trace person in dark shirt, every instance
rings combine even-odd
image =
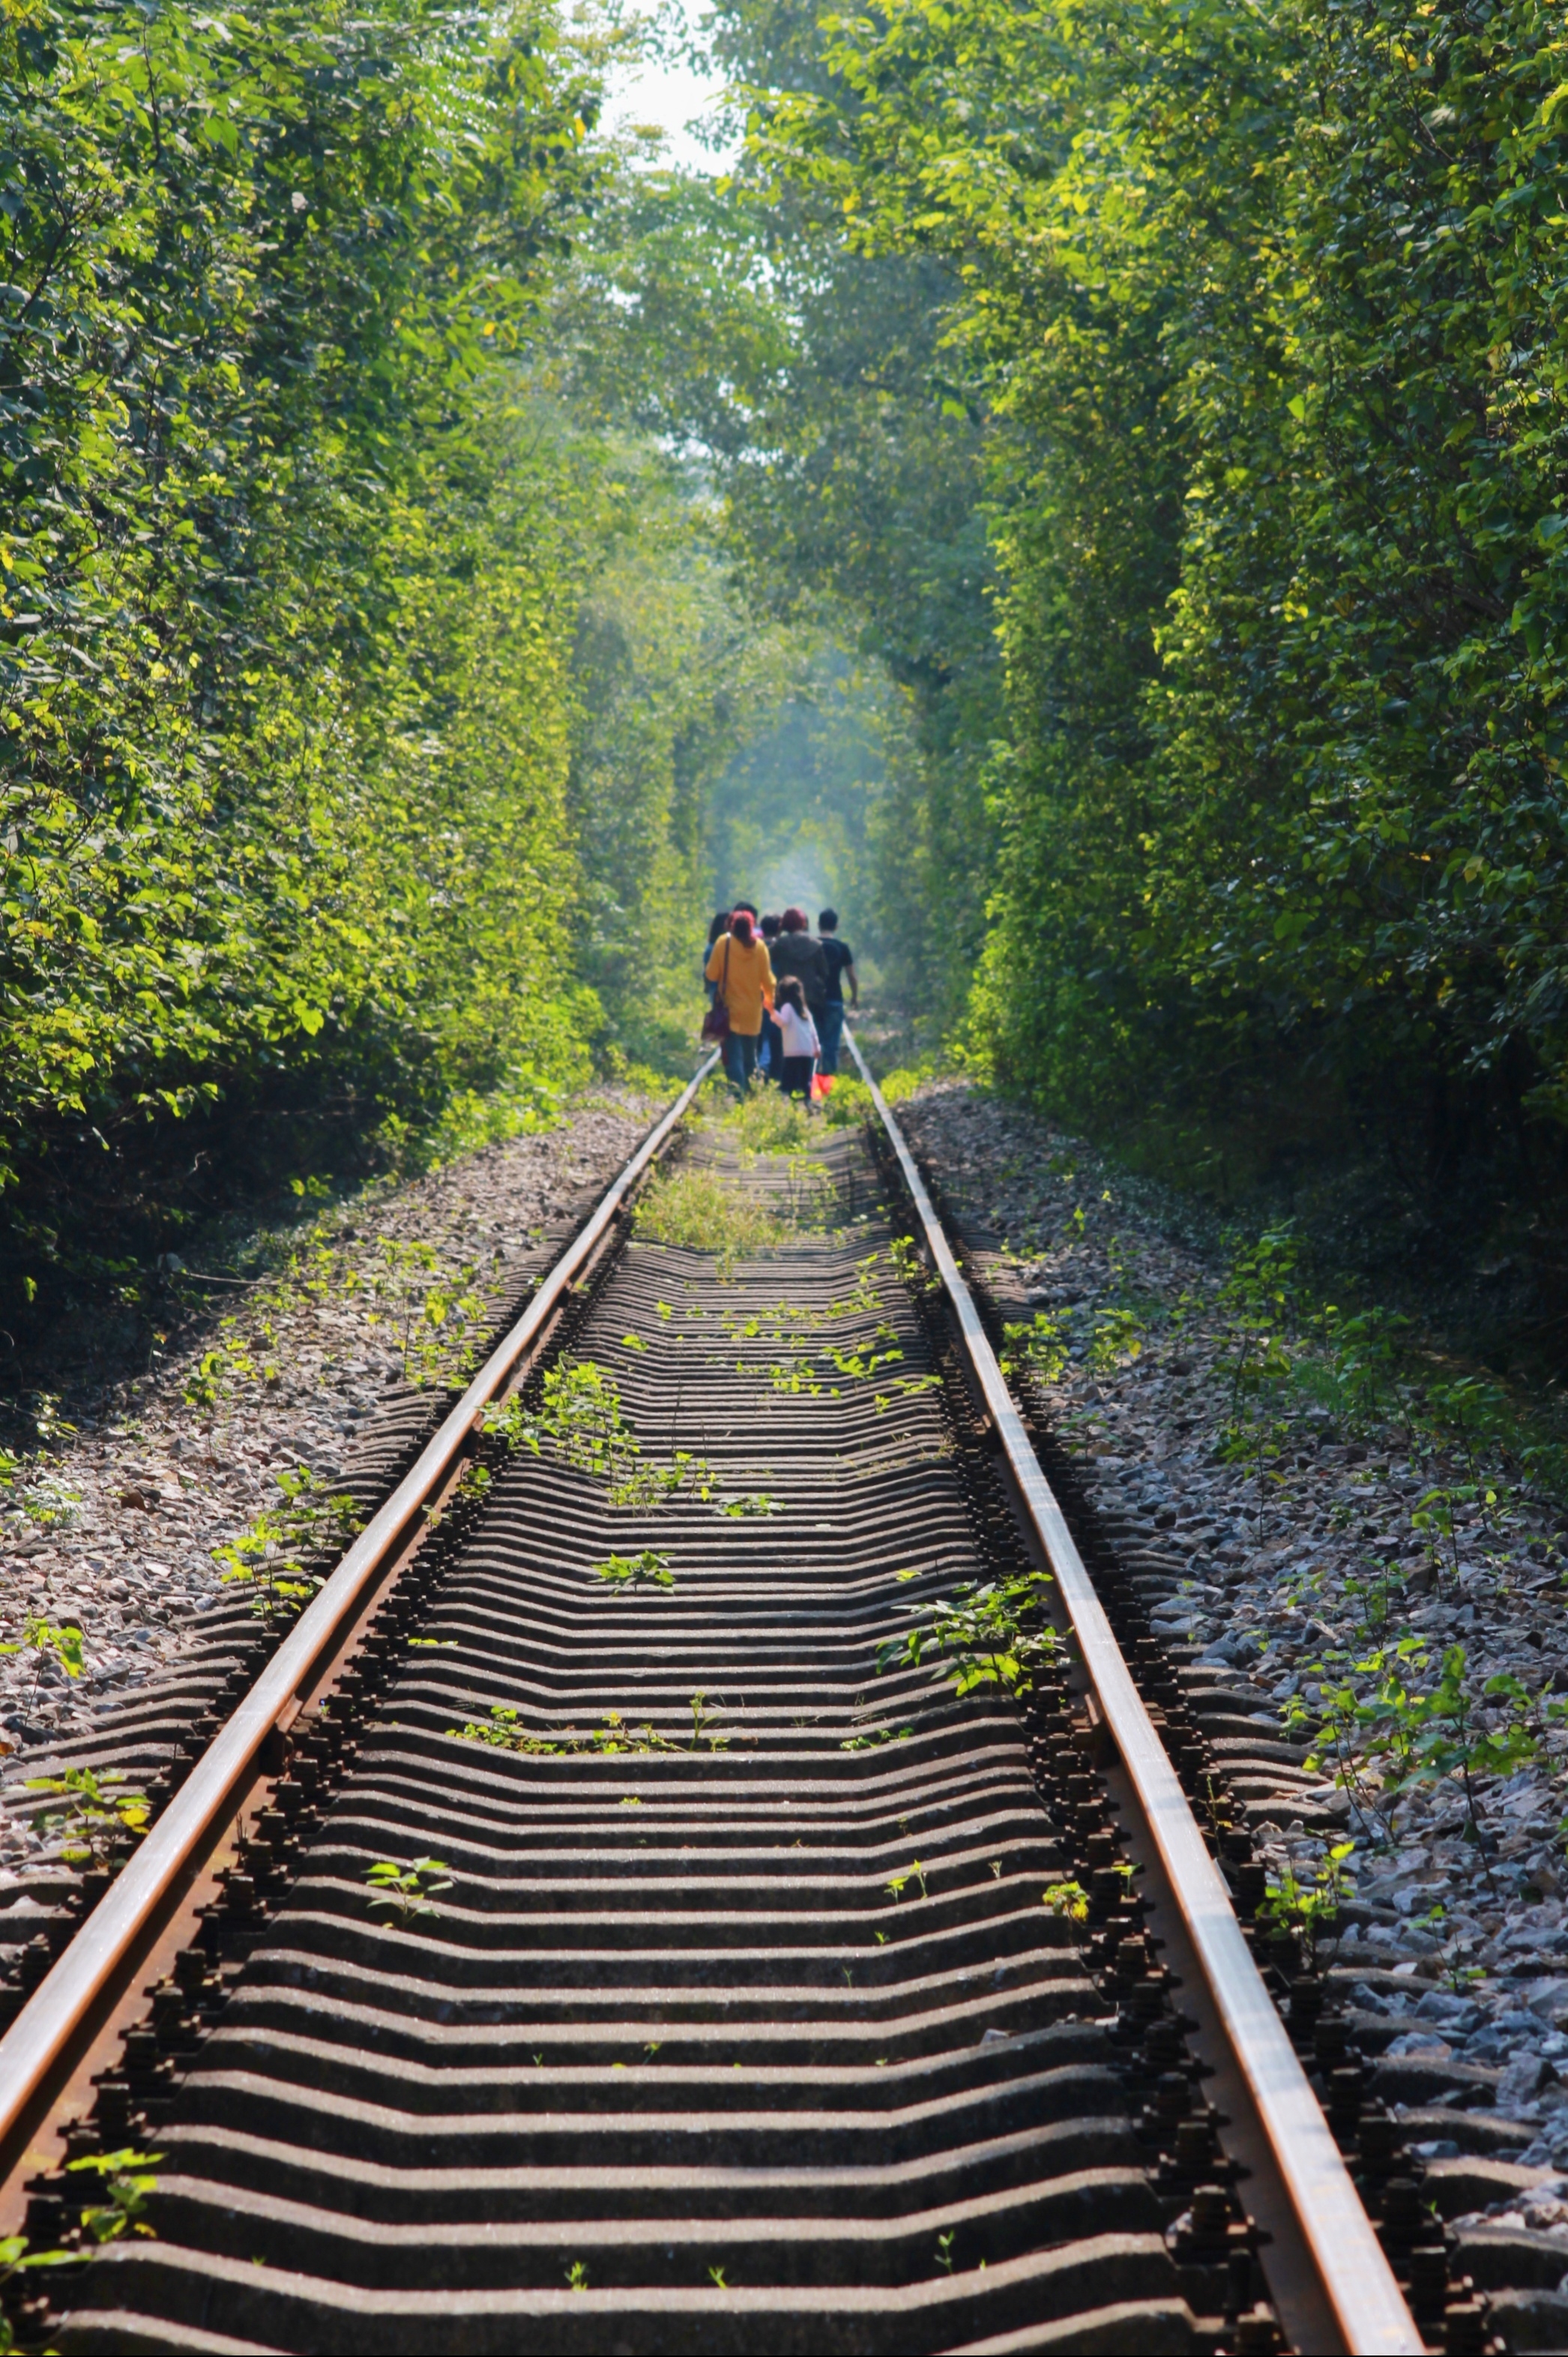
[[[808,917],[803,909],[794,906],[784,910],[779,935],[770,951],[777,977],[793,974],[800,981],[808,1010],[821,1030],[821,1017],[828,998],[828,973],[821,944],[810,935]]]
[[[815,1017],[821,1042],[820,1070],[826,1078],[836,1074],[839,1050],[845,1017],[843,985],[848,980],[852,1004],[858,1008],[858,982],[852,948],[837,938],[838,913],[831,908],[821,910],[818,920],[820,939],[818,943],[828,975],[827,993],[822,1012]]]
[[[782,1036],[770,1010],[765,1009],[757,1067],[758,1077],[779,1083],[783,1058]],[[762,915],[759,921],[762,937],[771,957],[777,946],[782,920],[776,912]]]

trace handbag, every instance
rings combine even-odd
[[[703,1041],[718,1044],[725,1041],[730,1031],[730,1019],[727,1003],[727,982],[731,942],[726,936],[723,973],[714,1000],[703,1019],[701,1035]]]

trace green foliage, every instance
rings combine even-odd
[[[152,2237],[155,2232],[144,2216],[148,2201],[156,2189],[156,2167],[166,2156],[124,2148],[112,2153],[91,2155],[67,2164],[67,2173],[83,2173],[99,2178],[104,2200],[81,2209],[81,2227],[91,2244],[101,2245],[132,2235]]]
[[[431,1857],[421,1857],[403,1867],[393,1861],[378,1861],[366,1869],[364,1878],[371,1887],[369,1901],[371,1910],[385,1910],[400,1930],[408,1930],[416,1919],[439,1912],[435,1895],[453,1888],[453,1878],[446,1863]]]
[[[592,83],[543,14],[526,5],[485,22],[387,0],[358,12],[285,7],[241,26],[175,3],[152,16],[115,4],[81,11],[26,0],[3,27],[6,381],[12,384],[0,474],[0,616],[7,717],[0,770],[0,963],[8,1049],[0,1101],[0,1163],[13,1178],[87,1125],[102,1134],[200,1114],[223,1092],[256,1092],[282,1071],[352,1076],[396,1102],[571,1070],[581,1008],[569,988],[560,915],[571,875],[565,805],[572,490],[510,366],[538,301],[540,259],[585,198],[597,167],[582,138]]]
[[[68,1863],[84,1867],[103,1867],[117,1846],[140,1838],[151,1814],[145,1795],[141,1791],[111,1789],[129,1783],[125,1770],[67,1768],[59,1776],[26,1779],[26,1789],[48,1794],[53,1805],[41,1806],[34,1817],[35,1829],[48,1837],[60,1837],[62,1857]]]
[[[940,1675],[951,1669],[954,1694],[961,1698],[983,1685],[994,1684],[1021,1698],[1032,1691],[1040,1674],[1054,1664],[1059,1640],[1045,1618],[1049,1573],[1035,1571],[991,1583],[961,1583],[950,1598],[907,1608],[922,1618],[905,1635],[884,1640],[877,1649],[876,1666],[879,1675],[895,1667],[919,1668],[930,1653],[938,1657]]]
[[[263,1513],[246,1532],[211,1551],[225,1583],[242,1583],[252,1590],[255,1612],[267,1620],[286,1618],[323,1585],[325,1571],[310,1568],[303,1559],[308,1555],[341,1550],[364,1523],[351,1495],[334,1492],[331,1484],[311,1469],[304,1466],[275,1475],[283,1501],[281,1506]]]
[[[1260,1920],[1281,1932],[1294,1933],[1300,1941],[1307,1971],[1316,1969],[1318,1944],[1337,1921],[1342,1903],[1355,1897],[1357,1885],[1345,1862],[1355,1853],[1354,1841],[1327,1845],[1310,1880],[1305,1879],[1289,1864],[1278,1869],[1267,1883],[1265,1898],[1259,1910]]]
[[[1124,1125],[1172,1166],[1222,1184],[1221,1157],[1337,1143],[1353,1119],[1431,1191],[1457,1151],[1494,1151],[1528,1178],[1529,1125],[1568,1118],[1568,891],[1561,742],[1568,563],[1559,464],[1563,400],[1563,41],[1541,0],[1180,10],[1136,0],[1022,11],[994,0],[914,0],[863,16],[730,0],[714,16],[716,54],[749,93],[747,178],[779,272],[773,301],[729,221],[732,287],[702,316],[710,358],[683,367],[704,443],[726,455],[742,547],[844,600],[902,681],[926,731],[976,685],[972,640],[988,585],[951,557],[988,507],[1006,726],[951,732],[970,820],[931,876],[932,827],[909,824],[916,942],[929,962],[933,925],[972,953],[990,916],[965,1043],[980,1065],[1078,1118]],[[688,350],[671,220],[650,273],[671,343]]]
[[[624,1556],[614,1553],[593,1567],[594,1575],[613,1587],[628,1590],[647,1585],[667,1591],[672,1590],[675,1585],[673,1574],[670,1571],[668,1553],[645,1547],[635,1555]]]
[[[707,1168],[677,1168],[670,1171],[656,1170],[637,1201],[634,1232],[646,1242],[716,1254],[721,1280],[733,1275],[736,1260],[754,1257],[776,1248],[786,1237],[787,1230],[763,1201],[725,1182],[721,1173]]]
[[[1434,1678],[1423,1641],[1410,1636],[1357,1658],[1338,1652],[1307,1666],[1306,1676],[1320,1684],[1316,1710],[1297,1695],[1283,1709],[1286,1728],[1306,1736],[1312,1747],[1306,1764],[1313,1772],[1331,1765],[1336,1783],[1348,1792],[1363,1820],[1387,1833],[1386,1808],[1409,1788],[1455,1779],[1460,1785],[1472,1834],[1481,1834],[1482,1799],[1476,1779],[1509,1776],[1540,1758],[1546,1725],[1561,1716],[1561,1706],[1538,1701],[1513,1674],[1503,1672],[1479,1682],[1471,1674],[1463,1646],[1447,1647]]]

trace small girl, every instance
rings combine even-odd
[[[779,1081],[784,1095],[799,1094],[810,1103],[815,1061],[821,1050],[815,1024],[806,1006],[800,978],[792,976],[780,979],[777,985],[774,1018],[782,1036],[783,1052]]]

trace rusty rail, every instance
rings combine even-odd
[[[929,1251],[949,1297],[976,1386],[993,1424],[1026,1520],[1056,1581],[1110,1742],[1115,1748],[1140,1833],[1167,1888],[1177,1921],[1165,1921],[1201,1973],[1202,1989],[1184,1982],[1184,1999],[1197,2000],[1200,2052],[1208,2029],[1210,2053],[1233,2111],[1226,2140],[1251,2172],[1247,2206],[1273,2239],[1263,2266],[1283,2321],[1299,2349],[1416,2357],[1424,2345],[1294,2048],[1244,1940],[1228,1891],[1133,1681],[1060,1509],[1043,1472],[908,1146],[851,1032],[844,1034],[901,1168]]]

